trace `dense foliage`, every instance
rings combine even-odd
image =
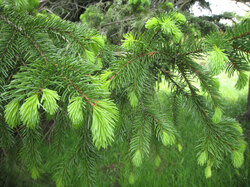
[[[0,144],[3,154],[6,158],[4,167],[30,173],[34,180],[51,174],[51,179],[59,186],[91,186],[95,184],[95,175],[99,152],[107,148],[116,140],[128,145],[130,160],[135,167],[140,167],[149,156],[150,150],[156,148],[161,144],[165,146],[176,146],[181,152],[182,146],[182,140],[176,126],[185,126],[180,111],[185,110],[191,114],[194,126],[198,126],[200,130],[200,138],[196,147],[198,164],[205,167],[205,175],[207,179],[212,176],[212,168],[217,168],[221,166],[226,156],[231,158],[234,167],[239,168],[243,164],[246,145],[241,126],[236,120],[223,115],[223,106],[218,89],[217,81],[212,77],[225,70],[229,76],[237,74],[238,78],[235,88],[242,89],[248,83],[249,59],[249,39],[250,23],[248,18],[225,32],[214,32],[204,38],[197,39],[197,35],[191,28],[184,15],[172,9],[165,13],[150,18],[146,21],[144,31],[140,33],[132,32],[125,34],[121,46],[109,46],[105,44],[105,37],[84,23],[74,23],[63,20],[56,16],[45,13],[35,14],[30,11],[30,4],[28,0],[15,2],[10,0],[1,2],[0,9],[0,85],[1,95],[0,100],[1,120],[0,127],[1,135]],[[196,60],[208,56],[209,67],[202,67]],[[169,86],[169,94],[162,92],[158,86],[163,82]],[[134,7],[138,9],[137,1],[129,1]],[[160,156],[155,160],[156,164],[160,164]],[[149,1],[141,1],[146,7]],[[207,102],[206,96],[210,98],[212,102]]]

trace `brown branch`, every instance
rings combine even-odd
[[[202,49],[198,49],[196,50],[187,52],[182,54],[178,53],[177,56],[178,57],[182,56],[186,56],[190,54],[202,52],[204,50]]]
[[[93,103],[91,102],[89,97],[87,97],[87,95],[83,93],[81,89],[69,79],[65,76],[63,78],[67,81],[68,81],[70,85],[74,87],[82,97],[84,97],[87,101],[88,102],[93,106],[97,105],[95,104],[97,103]]]
[[[230,39],[229,41],[235,40],[239,38],[246,37],[244,36],[250,35],[250,31],[249,30],[248,32],[241,34],[238,36],[236,36]]]
[[[250,51],[248,51],[244,49],[235,47],[232,47],[235,49],[246,53],[250,54]]]
[[[77,38],[72,32],[69,32],[69,33],[77,42],[81,47],[83,50],[84,52],[85,48]]]
[[[233,61],[232,59],[228,57],[229,60],[232,64],[237,70],[239,73],[240,71],[240,70],[237,66]]]

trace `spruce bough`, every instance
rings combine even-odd
[[[181,151],[181,138],[176,128],[180,115],[179,111],[184,108],[192,113],[195,124],[202,127],[201,137],[197,146],[198,165],[204,166],[205,176],[208,178],[212,176],[212,169],[220,166],[226,155],[231,156],[233,165],[238,169],[243,163],[246,144],[240,124],[235,120],[223,116],[223,106],[220,100],[217,82],[212,76],[226,70],[230,77],[236,72],[239,77],[236,87],[241,90],[247,83],[247,71],[249,71],[249,19],[229,29],[224,33],[213,33],[205,38],[195,40],[193,35],[184,30],[189,28],[185,16],[177,12],[169,12],[158,17],[150,18],[145,24],[146,29],[144,33],[129,33],[125,35],[122,46],[118,47],[125,55],[113,56],[113,61],[108,63],[108,68],[104,69],[101,62],[105,60],[105,55],[113,55],[113,51],[105,51],[105,38],[96,31],[88,28],[85,24],[73,23],[63,20],[58,17],[45,14],[32,15],[24,7],[9,1],[4,1],[0,6],[0,60],[0,87],[1,93],[0,102],[1,118],[0,129],[1,133],[0,146],[5,150],[18,149],[20,162],[36,181],[44,172],[52,173],[52,178],[58,186],[68,186],[74,184],[79,184],[85,186],[91,186],[95,184],[95,169],[98,157],[98,151],[111,145],[116,138],[116,127],[122,127],[126,130],[124,135],[129,140],[131,162],[138,168],[148,156],[154,139],[166,146],[176,146]],[[203,67],[194,60],[207,54],[209,63],[209,70]],[[159,82],[168,82],[170,94],[162,93],[158,88]],[[203,92],[210,97],[212,104],[208,104]],[[194,79],[198,80],[200,87],[194,84]],[[133,183],[134,179],[131,175],[129,183]]]

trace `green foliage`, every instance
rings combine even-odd
[[[133,173],[130,173],[129,178],[129,184],[134,185],[135,181],[135,178]]]
[[[243,152],[237,151],[233,151],[233,159],[232,157],[233,164],[235,168],[239,168],[243,164],[244,160]]]
[[[198,164],[202,166],[206,163],[208,158],[207,153],[206,151],[205,151],[201,153],[198,158]]]
[[[136,37],[137,36],[132,33],[127,33],[129,34],[124,34],[124,36],[123,36],[125,40],[122,40],[123,44],[122,45],[123,48],[128,49],[133,49],[133,46],[134,48],[136,41],[137,43]]]
[[[18,100],[14,99],[6,106],[5,113],[5,118],[8,125],[13,128],[20,124],[21,120],[20,122],[20,113],[19,115],[20,104]]]
[[[40,118],[38,110],[39,109],[41,104],[40,105],[39,99],[37,94],[34,94],[34,95],[27,98],[24,103],[21,107],[20,109],[20,113],[21,119],[24,125],[25,125],[29,128],[31,128],[33,129],[37,127],[39,123],[40,119]]]
[[[92,124],[91,129],[93,136],[93,141],[96,147],[99,149],[102,147],[105,148],[109,145],[114,141],[113,136],[114,138],[114,130],[116,122],[118,118],[118,111],[115,105],[115,104],[108,100],[100,100],[93,105],[93,120]]]
[[[217,48],[217,46],[215,46],[213,51],[210,52],[209,55],[208,59],[209,63],[210,70],[216,74],[216,75],[218,74],[225,69],[226,64],[229,60],[227,56],[225,55],[221,49]]]
[[[44,89],[42,90],[43,94],[41,101],[43,107],[45,111],[49,113],[50,115],[54,115],[57,111],[59,107],[57,104],[57,100],[61,99],[60,98],[60,97],[57,93],[57,92],[52,90],[46,89]]]
[[[173,37],[175,42],[179,42],[182,36],[182,33],[180,29],[179,28],[179,24],[185,23],[186,21],[186,20],[185,16],[180,13],[176,12],[172,12],[174,13],[169,13],[168,15],[161,18],[156,18],[154,17],[149,19],[146,23],[145,27],[148,29],[152,29],[156,31],[160,29],[163,33],[170,37]]]
[[[161,159],[159,155],[157,155],[154,162],[155,162],[155,166],[158,167],[159,167],[161,163]]]
[[[68,106],[68,110],[69,118],[71,119],[72,123],[72,127],[77,128],[78,128],[84,125],[84,118],[83,109],[85,109],[85,106],[83,100],[82,102],[82,97],[74,97],[76,98],[72,98],[69,105]]]
[[[122,47],[115,47],[114,51],[106,51],[105,38],[95,30],[91,29],[85,23],[73,23],[65,21],[56,16],[51,16],[44,14],[35,16],[14,6],[10,3],[4,2],[8,4],[0,5],[0,23],[1,27],[0,44],[0,53],[1,61],[0,74],[1,104],[5,105],[4,116],[0,116],[0,130],[8,135],[1,137],[1,148],[9,148],[13,141],[15,146],[9,150],[15,149],[20,156],[19,166],[30,173],[32,178],[36,180],[46,174],[51,174],[51,179],[59,186],[95,186],[95,179],[96,167],[98,159],[97,155],[114,142],[119,141],[123,144],[127,143],[131,162],[139,171],[151,156],[152,149],[156,151],[155,166],[160,167],[160,162],[165,162],[158,148],[162,145],[167,149],[173,144],[183,155],[180,129],[187,124],[182,121],[184,112],[190,115],[194,127],[200,128],[197,133],[200,137],[197,147],[198,164],[203,165],[207,164],[205,171],[205,177],[210,178],[212,169],[222,166],[226,155],[231,156],[233,165],[237,168],[243,164],[246,145],[241,128],[236,120],[226,117],[222,114],[223,108],[216,80],[212,76],[226,66],[228,74],[232,76],[236,70],[240,76],[237,84],[239,89],[246,85],[246,74],[249,69],[248,52],[249,23],[246,19],[244,24],[237,25],[225,33],[213,33],[204,39],[194,40],[194,35],[184,30],[189,26],[185,16],[178,12],[171,11],[162,16],[149,18],[142,33],[131,32],[124,36]],[[200,65],[196,59],[210,53],[210,70]],[[136,178],[130,169],[129,183],[134,184]],[[147,6],[147,1],[130,1],[133,5],[142,4]],[[4,121],[20,135],[12,137],[13,132],[7,126]],[[45,113],[53,116],[46,120]],[[88,14],[81,18],[88,20]],[[160,89],[162,83],[168,86]],[[207,103],[207,98],[211,99],[211,103]]]
[[[222,115],[222,112],[220,108],[216,107],[214,114],[212,118],[213,122],[215,123],[219,123],[221,119]]]
[[[139,149],[134,153],[132,160],[133,164],[137,167],[139,167],[142,163],[142,155]]]
[[[130,104],[134,109],[137,105],[138,107],[138,99],[134,91],[130,92],[130,94],[128,95],[129,97]]]
[[[206,178],[210,178],[212,175],[211,166],[208,165],[205,169],[205,176]]]

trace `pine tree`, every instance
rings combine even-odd
[[[150,18],[145,25],[145,33],[129,33],[125,35],[121,47],[116,47],[123,51],[121,56],[113,57],[113,52],[106,49],[104,37],[83,23],[74,23],[63,20],[56,16],[44,14],[34,14],[28,11],[29,0],[15,1],[9,1],[1,2],[0,9],[0,40],[0,87],[1,91],[0,104],[0,128],[1,134],[0,145],[6,160],[7,169],[14,162],[35,180],[41,177],[44,173],[51,174],[51,179],[59,186],[94,186],[98,152],[109,147],[116,139],[116,129],[123,128],[128,141],[131,161],[135,167],[140,167],[148,156],[154,139],[166,146],[177,146],[181,151],[181,138],[176,127],[181,117],[179,111],[184,109],[192,114],[194,125],[201,127],[200,138],[197,148],[197,156],[198,164],[205,167],[205,177],[211,177],[213,168],[219,168],[225,156],[231,157],[233,165],[237,168],[241,166],[244,160],[244,152],[246,145],[241,126],[236,120],[223,116],[223,104],[220,99],[217,83],[213,76],[224,70],[231,76],[236,72],[239,78],[235,86],[239,89],[243,88],[248,82],[249,60],[249,19],[224,32],[215,32],[205,38],[196,39],[190,32],[185,16],[176,11],[170,11],[166,14]],[[163,94],[158,88],[160,82],[165,82],[169,85],[170,94]],[[198,64],[196,60],[208,55],[209,69]],[[107,56],[112,56],[113,61],[108,64],[108,69],[101,66]],[[211,104],[207,101],[206,96],[211,99]],[[134,181],[133,174],[130,180]]]

